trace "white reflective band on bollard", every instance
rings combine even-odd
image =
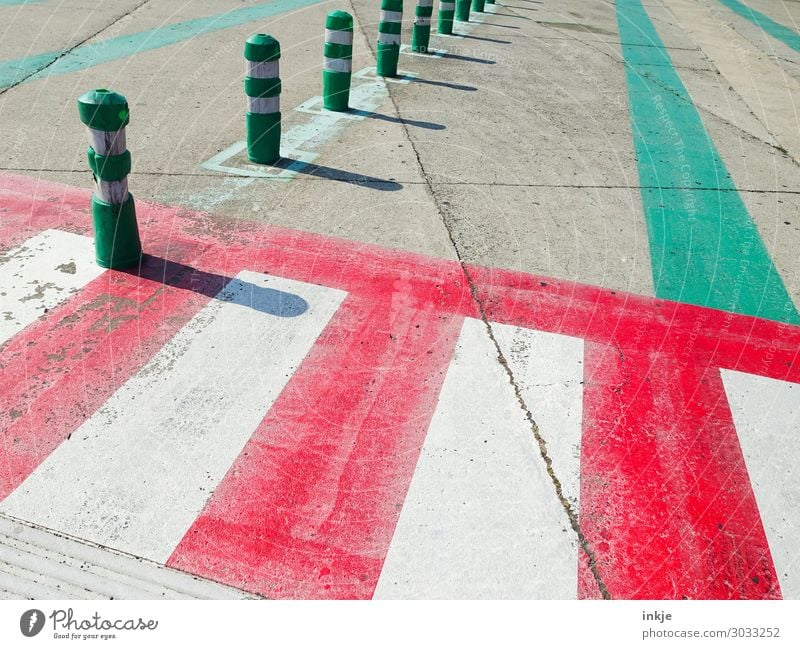
[[[352,45],[353,39],[353,31],[333,30],[325,29],[325,42],[334,44],[345,45]]]
[[[400,44],[401,36],[400,34],[390,34],[379,32],[378,39],[378,43],[387,44]]]
[[[332,71],[350,73],[352,70],[352,59],[346,59],[324,57],[324,69]]]
[[[122,204],[127,200],[128,194],[128,177],[118,181],[103,181],[97,178],[96,185],[96,193],[97,197],[106,202],[116,205]]]
[[[277,113],[280,112],[280,96],[275,96],[273,97],[248,97],[248,109],[250,113],[265,114]]]
[[[380,22],[390,22],[395,23],[402,22],[402,12],[381,10],[380,15]]]
[[[87,131],[89,144],[98,155],[119,155],[127,151],[125,128],[115,131],[103,131],[94,129],[87,127]]]
[[[279,77],[279,60],[261,62],[246,60],[246,72],[248,77],[255,78],[270,79]]]

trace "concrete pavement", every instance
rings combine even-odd
[[[92,3],[51,0],[0,6],[0,153],[3,305],[8,331],[0,356],[4,369],[36,367],[8,384],[0,448],[24,438],[25,452],[9,447],[0,512],[258,594],[287,597],[797,597],[797,572],[780,515],[800,498],[796,478],[776,485],[761,468],[774,460],[783,438],[797,433],[796,364],[800,297],[798,87],[797,4],[752,0],[502,1],[430,43],[441,55],[400,54],[401,79],[383,81],[373,75],[378,6],[361,0],[340,4],[310,0]],[[93,87],[111,87],[129,98],[128,145],[135,161],[130,181],[151,259],[137,290],[125,274],[77,274],[63,285],[53,265],[85,261],[89,175],[75,99]],[[250,164],[244,153],[243,42],[259,30],[281,40],[283,155],[297,163],[272,169]],[[353,115],[326,114],[319,102],[324,18],[334,8],[355,16]],[[176,426],[199,445],[193,461],[169,468],[170,458],[188,454],[188,438],[173,434],[115,485],[127,457],[114,457],[136,429],[137,398],[154,441]],[[296,319],[217,297],[244,280],[249,295],[271,288],[307,301],[310,311]],[[77,372],[74,354],[96,355],[83,390],[67,389],[62,372]],[[107,472],[63,488],[87,456],[102,457]],[[264,329],[275,339],[211,351],[219,341]],[[39,268],[55,275],[35,300],[25,277]],[[786,431],[758,411],[754,394],[784,416]],[[206,358],[221,385],[189,380]],[[64,348],[52,318],[79,323]],[[39,434],[43,411],[57,402],[67,405]],[[720,496],[731,476],[744,478],[729,499]],[[410,43],[412,6],[406,4],[403,43]],[[175,509],[160,526],[158,499]],[[192,485],[190,498],[172,499],[180,484]],[[178,480],[143,486],[162,471]],[[247,491],[274,517],[242,500]],[[23,350],[36,331],[41,349]],[[156,286],[161,263],[167,296]],[[231,396],[237,382],[253,389]]]

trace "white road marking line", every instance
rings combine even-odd
[[[102,274],[105,270],[96,264],[92,238],[57,230],[47,230],[31,238],[21,245],[0,255],[0,344],[5,342],[49,310],[55,307]]]
[[[800,599],[800,552],[798,546],[800,523],[800,385],[725,369],[721,373],[739,439],[784,598],[789,599]]]
[[[376,590],[376,598],[575,598],[577,590],[578,545],[533,436],[482,321],[466,319]],[[580,432],[582,408],[583,342],[574,338],[495,324],[493,329],[541,429],[557,472],[571,498],[577,498]]]
[[[0,506],[4,513],[84,539],[162,563],[166,561],[345,297],[344,291],[244,271],[167,343],[161,351],[61,445]]]

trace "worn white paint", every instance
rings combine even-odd
[[[18,520],[0,515],[0,599],[72,599],[243,599],[253,597],[231,588],[95,545],[82,542]]]
[[[48,311],[54,308],[104,272],[95,262],[94,246],[92,238],[57,230],[47,230],[29,239],[21,245],[0,255],[0,344],[5,342]]]
[[[730,370],[721,370],[722,378],[750,478],[784,598],[800,599],[800,385]]]
[[[466,319],[374,596],[381,598],[575,598],[577,590],[578,544],[567,515],[558,499],[530,425],[516,397],[508,376],[497,360],[497,352],[481,320]],[[570,500],[577,504],[579,463],[578,456],[582,412],[583,344],[579,339],[492,324],[495,335],[548,446],[548,453]]]
[[[167,343],[161,351],[64,442],[0,506],[1,512],[163,564],[177,545],[344,298],[343,291],[244,271]]]

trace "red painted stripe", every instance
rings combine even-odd
[[[694,356],[688,365],[672,354],[626,349],[613,345],[589,344],[586,349],[586,374],[581,469],[580,524],[597,557],[600,574],[613,598],[631,599],[701,599],[780,598],[780,589],[717,367],[707,365],[703,356]],[[598,593],[585,587],[589,577],[584,575],[582,597],[594,597]]]
[[[96,396],[81,402],[81,391],[57,373],[59,365],[46,354],[59,354],[56,314],[71,314],[91,293],[54,312],[0,350],[2,362],[43,327],[35,356],[4,371],[2,395],[33,366],[32,380],[0,407],[27,404],[27,412],[10,424],[27,432],[27,453],[37,453],[31,466],[104,400],[144,359],[122,367],[138,348],[129,341],[141,335],[146,357],[159,345],[148,328],[159,322],[161,343],[213,293],[209,287],[245,268],[346,290],[348,301],[289,385],[174,556],[173,565],[276,596],[367,597],[372,593],[427,423],[461,317],[478,315],[458,264],[331,238],[137,202],[137,208],[146,250],[166,259],[196,259],[186,272],[201,280],[178,291],[193,305],[186,310],[165,302],[150,323],[131,306],[132,319],[98,342],[88,318],[73,340],[111,350],[88,361],[69,358],[71,377],[88,370],[87,384],[100,386]],[[469,270],[489,320],[585,338],[587,354],[581,520],[613,597],[778,597],[779,591],[717,370],[723,367],[800,383],[800,328],[515,272],[471,266]],[[0,248],[52,226],[85,233],[89,227],[89,191],[0,174],[0,207],[14,206],[0,218]],[[420,329],[447,331],[429,366],[423,361],[398,377],[381,366],[370,374],[355,363],[373,366],[390,351],[387,321],[391,313],[414,312],[412,304],[391,304],[392,296],[410,293],[427,308]],[[405,406],[418,409],[420,426],[397,427],[398,436],[366,434],[394,424]],[[581,556],[580,591],[585,598],[599,595]],[[399,338],[391,343],[417,355],[427,343]],[[132,283],[109,284],[108,293],[121,298],[135,293]],[[59,405],[75,402],[86,411],[62,416]],[[17,434],[4,429],[0,448],[9,448]],[[414,384],[432,376],[433,384],[416,393]],[[244,485],[262,494],[248,502]],[[397,277],[405,277],[409,287],[396,291]],[[285,473],[264,475],[265,467],[281,468]],[[416,397],[402,404],[403,390]]]
[[[407,280],[381,296],[349,296],[269,413],[167,564],[272,598],[370,598],[375,588],[461,326],[462,318],[435,314],[436,294],[419,294]]]
[[[216,285],[217,277],[192,275],[183,267],[173,264],[166,266],[151,258],[144,266],[143,273],[158,277],[164,272],[170,285],[126,273],[108,272],[88,285],[85,290],[21,332],[0,349],[0,447],[3,451],[0,467],[0,500],[8,495],[61,443],[103,404],[125,381],[142,367],[209,299],[197,286],[198,280]]]

